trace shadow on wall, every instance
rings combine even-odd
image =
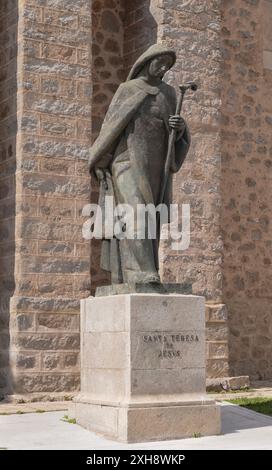
[[[131,67],[139,56],[151,45],[157,42],[157,23],[150,10],[152,0],[111,0],[97,0],[93,6],[93,16],[92,75],[93,90],[92,99],[92,140],[93,142],[99,133],[103,120],[113,96],[120,83],[124,81]],[[110,280],[106,272],[101,270],[100,263],[101,242],[93,240],[91,248],[91,294],[93,295],[97,286],[109,284]],[[92,203],[97,203],[99,187],[93,176],[91,198]]]
[[[10,368],[9,345],[10,299],[13,295],[15,284],[14,280],[15,232],[15,183],[17,118],[16,114],[17,92],[17,22],[18,14],[16,2],[0,2],[0,33],[1,55],[0,78],[0,401],[3,394],[12,393],[12,382]]]

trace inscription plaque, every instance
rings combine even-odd
[[[135,332],[132,336],[132,345],[133,355],[132,364],[134,369],[167,369],[200,368],[204,367],[202,348],[203,350],[205,340],[203,332],[196,330],[179,330],[178,332],[164,331],[142,331]]]
[[[182,353],[180,349],[177,349],[180,343],[190,343],[199,342],[199,336],[196,334],[179,333],[181,334],[152,334],[144,335],[143,338],[144,343],[155,344],[159,344],[163,347],[159,350],[158,357],[159,358],[171,359],[178,358],[182,359]]]

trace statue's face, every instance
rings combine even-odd
[[[163,77],[168,70],[172,67],[173,63],[173,59],[171,56],[167,55],[162,55],[152,60],[149,67],[149,74],[153,77],[159,78],[163,78]]]

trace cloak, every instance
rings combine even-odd
[[[120,136],[137,111],[141,106],[148,95],[157,95],[159,91],[158,87],[151,86],[142,80],[136,78],[139,73],[148,62],[157,57],[163,55],[170,55],[173,59],[173,66],[176,61],[176,53],[172,50],[160,45],[153,45],[136,61],[129,74],[126,82],[122,83],[117,90],[110,105],[106,115],[99,135],[90,150],[89,161],[89,169],[92,173],[96,166],[100,168],[108,168],[114,156],[114,151],[116,147]],[[190,146],[190,135],[187,127],[182,138],[182,150],[178,152],[177,159],[174,154],[170,171],[173,173],[178,172],[184,162]],[[172,104],[170,114],[175,114],[176,94],[175,90],[170,86],[163,82],[161,83],[168,91],[171,96]],[[165,125],[169,128],[167,121]]]

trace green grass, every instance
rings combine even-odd
[[[64,415],[62,421],[64,421],[70,424],[76,424],[76,419],[71,418],[70,419],[68,415]]]
[[[236,394],[248,392],[252,392],[253,390],[252,388],[248,387],[241,387],[240,389],[236,390],[226,390],[226,391],[222,389],[220,392],[209,391],[206,393],[210,394],[214,394],[212,395],[219,394]]]
[[[45,410],[40,409],[36,409],[35,412],[36,413],[45,413]]]
[[[68,396],[64,396],[64,401],[72,401],[72,398]]]
[[[272,416],[272,397],[255,397],[253,398],[241,398],[226,400],[229,402],[251,410],[257,412],[267,415]]]

